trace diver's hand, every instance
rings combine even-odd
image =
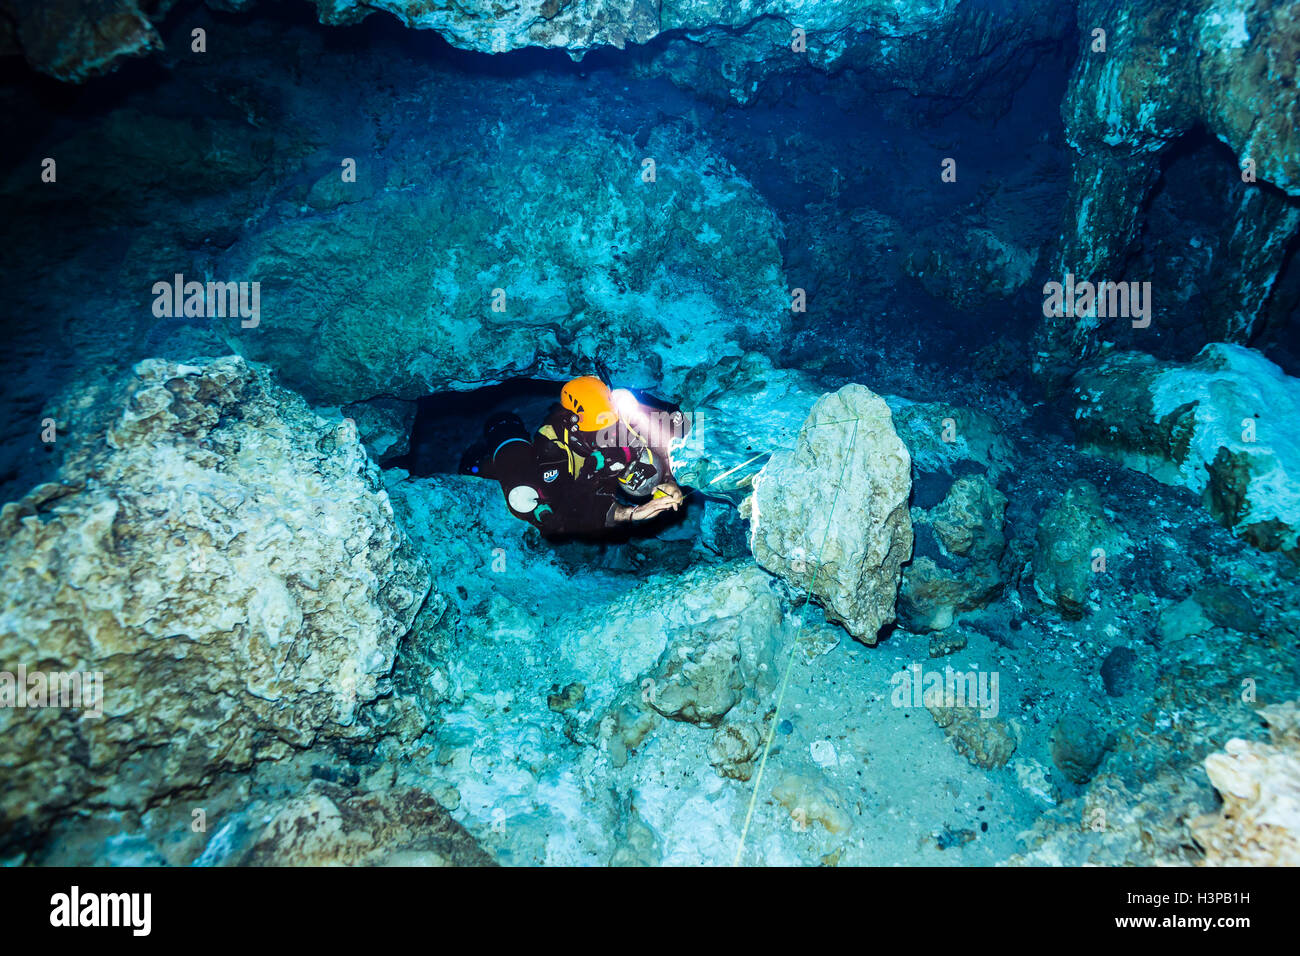
[[[678,488],[678,496],[667,495],[656,497],[643,504],[636,506],[618,504],[614,505],[612,512],[612,519],[614,523],[623,523],[635,521],[644,521],[668,510],[677,510],[684,501],[684,496]]]
[[[657,486],[656,490],[663,490],[666,496],[680,503],[685,497],[684,493],[678,484],[673,479],[669,478],[663,481]]]
[[[629,517],[634,521],[641,521],[646,520],[668,510],[675,510],[681,505],[681,499],[666,496],[654,498],[650,501],[631,509]]]
[[[680,504],[680,500],[667,497],[660,497],[637,507],[632,512],[632,520],[639,521],[648,519],[668,510],[676,510]]]

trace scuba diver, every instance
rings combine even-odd
[[[549,535],[597,534],[607,529],[646,521],[664,512],[678,510],[686,497],[671,472],[670,447],[674,441],[684,438],[689,426],[679,407],[646,404],[624,388],[612,391],[601,378],[589,375],[567,381],[541,427],[531,435],[517,414],[496,416],[485,425],[483,440],[470,447],[463,457],[459,472],[498,481],[511,513]]]

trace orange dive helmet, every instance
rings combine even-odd
[[[585,432],[595,432],[617,423],[619,419],[611,391],[605,383],[595,376],[581,376],[570,381],[563,386],[561,393],[561,406],[576,415],[578,430]]]

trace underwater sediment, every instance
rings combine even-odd
[[[1267,865],[1300,863],[1300,239],[1298,2],[749,2],[297,3],[0,2],[5,108],[31,134],[10,145],[3,176],[6,370],[0,432],[0,859],[18,865]],[[590,407],[565,407],[562,386],[597,375],[626,434],[597,452],[578,444]],[[607,526],[586,534],[552,523],[594,496]],[[675,432],[662,450],[633,416],[647,410]],[[652,518],[636,511],[677,487],[682,501]]]

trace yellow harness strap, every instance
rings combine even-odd
[[[539,433],[559,446],[565,451],[568,459],[568,467],[571,478],[577,478],[581,471],[586,457],[577,454],[568,443],[567,431],[562,439],[550,424],[546,424],[539,429]]]

